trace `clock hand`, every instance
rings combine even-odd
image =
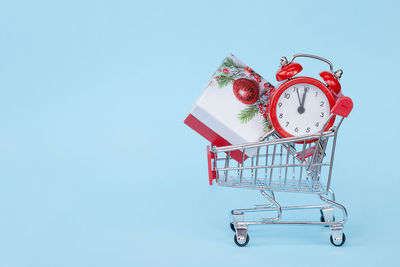
[[[297,95],[298,97],[299,103],[301,106],[300,94],[299,96],[298,88],[296,88]]]
[[[304,105],[306,94],[308,91],[309,90],[305,89],[303,94],[302,99],[301,106],[305,107],[304,106]]]
[[[303,92],[302,100],[298,109],[296,110],[300,113],[298,114],[303,114],[305,111],[304,104],[306,95],[308,91],[309,90],[304,89],[304,94]]]

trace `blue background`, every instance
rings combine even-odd
[[[400,91],[398,85],[400,35],[398,13],[400,5],[394,1],[227,1],[167,2],[131,1],[1,1],[0,14],[0,266],[204,266],[245,265],[294,266],[398,266],[399,234],[398,190],[400,185],[398,164],[399,106]],[[342,81],[343,92],[354,99],[355,109],[343,125],[339,136],[333,180],[337,200],[348,207],[349,220],[345,227],[347,238],[345,246],[337,248],[329,244],[329,229],[312,226],[267,226],[250,228],[250,244],[242,249],[233,244],[233,234],[228,226],[230,209],[249,206],[263,200],[257,192],[208,186],[205,153],[207,142],[184,124],[183,120],[222,59],[231,52],[273,83],[280,56],[303,52],[311,53],[330,58],[336,67],[344,70]],[[286,204],[317,200],[316,196],[282,193],[276,196]],[[305,74],[314,75],[328,67],[322,64],[304,60]]]

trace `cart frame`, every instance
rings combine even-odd
[[[336,102],[327,121],[322,129],[325,129],[329,121],[337,116],[341,117],[336,125],[327,130],[317,134],[286,138],[279,138],[276,133],[272,133],[265,141],[221,147],[212,146],[207,148],[209,179],[210,186],[215,179],[217,185],[221,186],[253,189],[260,190],[261,195],[267,199],[267,204],[256,205],[252,208],[236,209],[232,210],[230,228],[235,231],[234,242],[239,246],[245,246],[249,242],[248,229],[249,225],[280,224],[324,225],[330,227],[331,234],[330,240],[333,245],[342,246],[347,238],[343,232],[343,226],[347,219],[347,210],[343,205],[336,202],[334,192],[331,187],[331,179],[338,131],[344,119],[351,112],[353,104],[350,98],[342,96]],[[317,194],[323,203],[315,205],[281,206],[276,199],[274,192],[295,192]],[[283,211],[296,210],[304,210],[307,209],[320,209],[321,216],[318,221],[281,221]],[[259,220],[244,220],[245,213],[276,212],[276,216],[264,217]],[[229,155],[233,151],[240,151],[243,156],[241,164],[235,160]],[[334,207],[342,212],[341,220],[335,221]]]

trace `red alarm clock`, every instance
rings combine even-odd
[[[289,137],[293,137],[318,133],[326,129],[322,129],[329,117],[336,100],[341,94],[341,87],[339,80],[343,72],[340,69],[333,73],[333,67],[330,61],[317,56],[305,54],[297,54],[288,62],[285,56],[281,58],[281,67],[276,74],[277,81],[282,82],[278,87],[270,93],[268,104],[268,119],[277,134],[284,138]],[[294,77],[303,69],[301,65],[292,61],[297,57],[307,57],[323,61],[330,65],[330,72],[326,71],[321,72],[320,75],[325,83],[310,77]],[[325,128],[328,129],[333,125],[335,117],[333,116]]]

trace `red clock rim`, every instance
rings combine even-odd
[[[289,80],[281,84],[277,90],[273,95],[269,107],[269,115],[270,121],[276,132],[284,138],[293,137],[294,136],[285,131],[280,125],[277,118],[276,113],[276,106],[279,98],[286,89],[295,84],[302,83],[306,83],[311,84],[317,87],[323,91],[327,98],[329,102],[330,106],[330,110],[332,109],[335,103],[334,97],[328,88],[320,81],[316,79],[309,77],[297,77]],[[333,124],[335,119],[335,115],[327,125],[325,129],[329,129]],[[309,140],[307,143],[315,141],[316,140]]]

